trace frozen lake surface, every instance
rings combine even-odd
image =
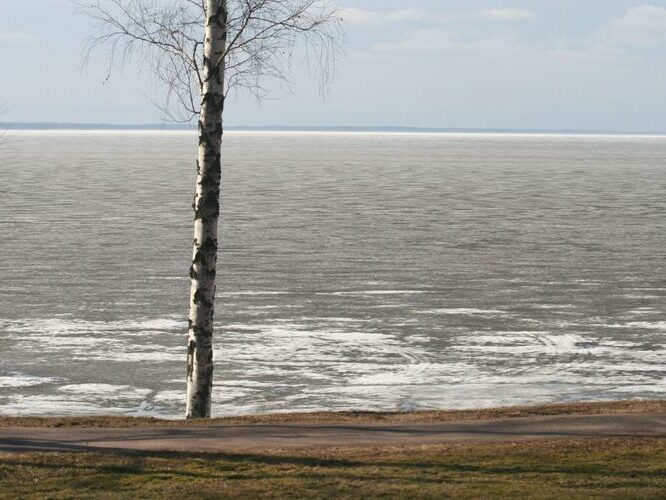
[[[219,282],[218,286],[214,415],[328,409],[398,410],[475,407],[580,400],[666,397],[666,137],[231,133],[225,137]],[[185,346],[196,136],[190,133],[128,132],[13,132],[0,151],[0,415],[128,414],[179,417],[184,413]]]

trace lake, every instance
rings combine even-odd
[[[398,410],[475,408],[517,404],[666,397],[666,137],[528,135],[233,132],[225,135],[218,294],[216,312],[214,416],[313,410]],[[0,150],[0,415],[126,414],[177,417],[184,415],[186,337],[196,145],[196,135],[188,132],[13,131]]]

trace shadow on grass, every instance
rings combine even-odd
[[[487,450],[480,455],[465,452],[456,463],[450,452],[440,451],[442,460],[424,460],[418,457],[418,452],[392,452],[393,461],[387,460],[383,451],[373,456],[366,456],[363,460],[327,458],[289,454],[229,453],[209,453],[162,451],[156,452],[92,447],[74,444],[68,446],[63,455],[63,442],[55,443],[57,452],[51,449],[52,444],[48,441],[14,440],[21,453],[0,455],[0,465],[54,469],[66,468],[108,474],[165,474],[184,477],[209,479],[212,472],[228,474],[232,472],[245,478],[283,478],[288,476],[318,480],[333,477],[348,480],[403,480],[413,475],[419,475],[419,482],[440,482],[441,476],[452,475],[499,476],[541,476],[564,475],[571,479],[603,477],[618,480],[645,480],[654,479],[666,482],[666,467],[657,461],[643,465],[632,463],[631,457],[625,457],[626,468],[620,471],[617,464],[596,461],[586,464],[578,462],[564,463],[566,448],[557,456],[539,455],[538,447],[532,456],[504,449],[489,454]],[[38,451],[39,455],[22,453],[27,449]],[[602,445],[590,454],[605,450]],[[504,466],[502,460],[512,461]],[[395,475],[401,469],[403,476]]]

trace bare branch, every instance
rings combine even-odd
[[[115,67],[134,59],[147,68],[165,90],[164,100],[158,107],[171,120],[180,122],[193,120],[199,112],[201,91],[203,84],[203,32],[205,17],[205,0],[73,0],[78,2],[82,11],[97,22],[96,34],[89,39],[84,64],[93,52],[102,46],[108,49],[107,67],[109,75]],[[341,18],[327,0],[229,0],[229,15],[227,21],[227,47],[224,53],[226,94],[237,89],[244,89],[260,100],[269,97],[268,81],[275,80],[288,87],[288,78],[296,49],[301,49],[308,64],[320,78],[320,90],[323,92],[335,70],[335,57],[340,52],[343,37]]]

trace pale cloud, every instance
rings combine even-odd
[[[39,38],[35,35],[30,33],[19,31],[13,32],[0,32],[0,44],[5,43],[28,43],[36,41]]]
[[[628,46],[645,47],[651,47],[661,45],[666,43],[666,8],[650,5],[643,5],[628,9],[623,17],[612,20],[602,34],[604,41],[611,44]]]
[[[504,9],[484,9],[479,12],[480,16],[484,18],[502,21],[519,21],[529,19],[533,17],[533,13],[524,9],[519,9],[508,8]]]
[[[425,19],[429,16],[428,12],[421,9],[410,8],[406,9],[400,9],[386,12],[387,19],[398,21],[413,21]]]
[[[351,24],[379,24],[389,22],[420,21],[430,17],[429,13],[422,9],[411,8],[382,11],[376,11],[354,8],[341,9],[341,15],[344,20]]]
[[[373,45],[372,51],[380,53],[403,52],[430,52],[461,45],[459,38],[455,33],[446,30],[435,28],[430,29],[420,29],[407,32],[400,40],[389,42],[381,42]]]
[[[642,118],[649,112],[657,114],[666,108],[661,99],[660,83],[666,81],[666,66],[662,64],[646,65],[645,60],[629,52],[598,44],[581,44],[575,47],[560,47],[556,45],[526,44],[519,38],[505,33],[479,34],[466,32],[458,33],[445,29],[418,29],[404,31],[396,40],[377,43],[368,51],[354,53],[347,64],[337,91],[345,99],[351,99],[357,109],[371,109],[374,123],[439,123],[443,126],[495,128],[511,127],[510,123],[530,123],[516,128],[594,129],[635,127],[639,129],[661,129],[657,118],[649,123]],[[360,72],[366,76],[362,79],[344,77]],[[387,108],[384,103],[390,101],[393,105]],[[617,116],[623,116],[624,122],[618,121]],[[614,86],[608,82],[623,82]]]
[[[491,34],[481,35],[477,32],[463,33],[443,28],[426,28],[413,29],[404,31],[397,40],[376,43],[370,47],[370,51],[376,53],[392,53],[396,52],[409,53],[427,53],[434,54],[440,51],[477,49],[481,47],[491,48],[513,47],[520,50],[523,46],[512,32],[498,32]]]
[[[268,99],[259,105],[250,96],[240,95],[229,108],[228,123],[254,125],[278,124],[289,125],[405,125],[447,127],[650,130],[666,131],[666,100],[662,97],[666,81],[666,41],[663,37],[665,0],[506,0],[340,0],[349,31],[347,50],[338,62],[338,75],[323,101],[306,65],[295,58],[291,92],[283,99]],[[83,35],[94,29],[87,17],[74,15],[70,0],[40,0],[36,2],[0,0],[0,50],[4,71],[0,71],[0,101],[11,100],[12,107],[3,119],[14,121],[70,121],[140,123],[157,121],[162,117],[143,96],[155,91],[149,75],[131,70],[115,76],[111,84],[102,86],[106,74],[103,53],[85,74],[77,66]],[[38,65],[25,65],[25,41],[43,45],[48,37],[51,51]],[[50,74],[49,93],[40,92],[44,72]],[[284,88],[277,84],[268,90],[283,96]],[[38,17],[32,4],[40,4]]]

